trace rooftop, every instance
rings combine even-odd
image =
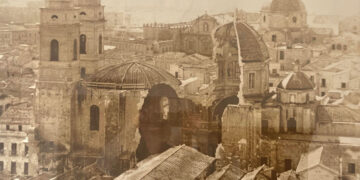
[[[296,173],[300,173],[301,172],[309,169],[315,166],[320,164],[321,162],[321,158],[323,151],[323,147],[320,147],[316,149],[305,154],[301,155],[301,157],[298,165],[296,171]]]
[[[341,105],[339,106],[319,106],[317,110],[318,121],[322,122],[326,122],[341,123],[339,122],[348,123],[360,123],[360,112],[356,109],[352,109],[346,106]]]
[[[141,179],[171,179],[190,179],[196,179],[200,175],[214,162],[215,158],[207,156],[190,147],[184,145],[180,146],[174,147],[156,156],[150,157],[138,163],[138,168],[130,170],[124,173],[114,180],[129,179],[134,179],[132,180]]]
[[[0,118],[0,123],[21,124],[30,124],[34,117],[33,108],[33,107],[28,104],[30,103],[24,102],[26,103],[21,103],[8,106],[8,108]]]
[[[308,77],[303,72],[297,71],[299,72],[295,72],[291,73],[284,79],[279,83],[278,88],[284,89],[287,90],[310,90],[314,89],[314,85]]]

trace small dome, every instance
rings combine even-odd
[[[300,0],[273,0],[270,6],[270,11],[273,12],[287,13],[294,12],[303,11],[301,12],[306,12],[305,6],[303,2]]]
[[[307,75],[302,72],[298,71],[300,72],[294,72],[290,74],[284,79],[279,83],[278,88],[284,89],[287,90],[312,90],[314,89],[314,85],[311,80],[307,77]]]
[[[169,73],[159,68],[144,62],[126,62],[121,64],[112,66],[106,67],[100,70],[94,75],[89,78],[89,83],[98,83],[99,85],[104,84],[116,84],[116,88],[127,89],[149,89],[155,85],[160,84],[167,84],[174,87],[178,86],[182,83]]]
[[[268,59],[269,55],[265,44],[261,37],[253,28],[248,25],[244,23],[238,22],[236,27],[238,32],[239,39],[241,52],[242,57],[244,62],[255,61],[264,61]],[[234,23],[228,23],[218,28],[215,33],[215,39],[219,42],[219,47],[223,46],[226,42],[230,42],[231,46],[237,49],[237,45]]]

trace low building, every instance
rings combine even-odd
[[[3,47],[4,46],[11,46],[18,45],[22,44],[35,45],[40,42],[39,41],[40,37],[39,29],[38,25],[34,24],[35,25],[29,24],[30,25],[24,24],[17,25],[13,24],[2,26],[0,28],[0,41]]]
[[[336,90],[345,92],[346,91],[358,91],[360,87],[359,85],[360,65],[358,61],[358,56],[352,55],[343,55],[335,57],[329,56],[321,56],[317,58],[313,59],[311,63],[303,67],[302,69],[310,78],[316,85],[316,92],[318,96],[324,96],[330,91]]]
[[[324,165],[322,161],[323,161],[322,158],[324,158],[323,153],[323,147],[320,147],[316,149],[302,155],[301,156],[299,163],[297,167],[296,172],[300,180],[317,180],[321,179],[332,180],[338,180],[339,178],[339,171],[337,170],[332,169]]]
[[[214,61],[209,57],[198,54],[186,55],[185,53],[181,53],[169,52],[170,53],[165,53],[154,57],[155,65],[166,70],[171,74],[183,82],[182,87],[184,87],[184,93],[187,95],[192,95],[199,94],[202,89],[203,85],[209,85],[216,77],[216,65]]]
[[[339,29],[340,33],[344,33],[349,32],[356,34],[360,34],[360,16],[354,16],[346,18],[341,21],[340,21],[339,25]]]
[[[358,55],[360,51],[360,35],[346,32],[344,32],[338,36],[329,38],[327,38],[324,40],[324,44],[326,44],[327,48],[331,55],[332,54],[336,55],[339,54],[356,54]]]

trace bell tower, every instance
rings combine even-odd
[[[39,75],[36,90],[36,110],[37,122],[41,140],[51,142],[54,144],[61,145],[69,151],[71,142],[71,123],[75,118],[75,104],[76,86],[80,78],[79,55],[79,42],[80,26],[78,14],[78,10],[74,8],[72,0],[46,0],[46,7],[41,9],[40,42],[40,56]]]
[[[94,74],[103,64],[104,56],[104,48],[103,41],[105,25],[104,8],[101,4],[101,0],[76,0],[75,6],[79,8],[79,15],[81,25],[80,28],[80,37],[79,35],[80,43],[80,59],[81,77],[84,78],[88,75]]]

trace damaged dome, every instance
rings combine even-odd
[[[244,62],[259,61],[264,61],[269,59],[269,54],[266,46],[262,38],[253,28],[248,25],[244,23],[239,22],[235,24],[238,32],[239,39],[242,59]],[[224,46],[228,43],[235,49],[237,49],[236,33],[235,32],[234,23],[228,23],[218,28],[215,32],[214,37],[218,44],[218,49]]]
[[[89,82],[92,83],[96,83],[105,85],[108,84],[116,85],[117,88],[124,89],[149,89],[155,85],[160,84],[167,84],[174,87],[178,86],[182,83],[169,73],[159,68],[144,62],[126,62],[121,64],[109,66],[104,68],[100,70],[94,75],[90,77]]]

